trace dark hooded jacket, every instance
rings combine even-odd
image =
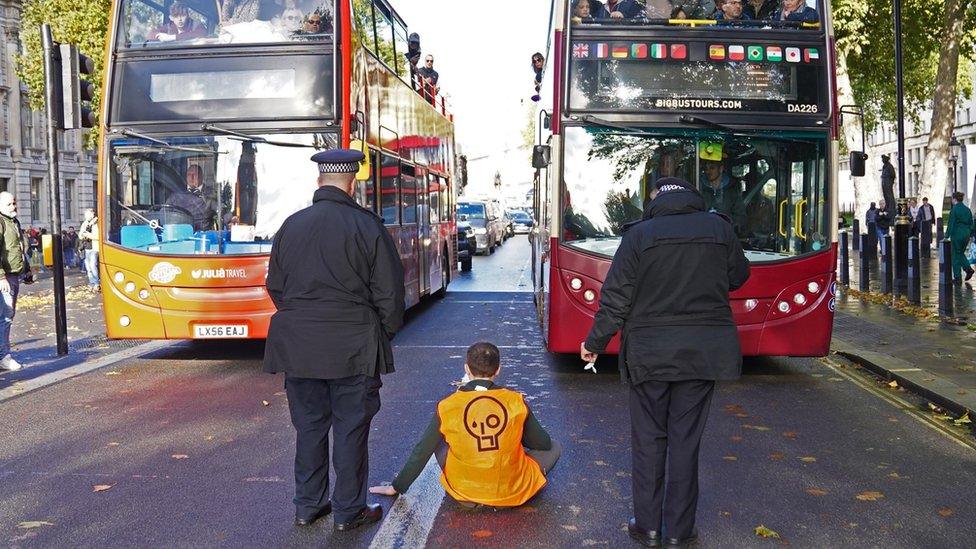
[[[293,377],[334,379],[360,375],[373,376],[393,372],[393,356],[390,341],[402,324],[404,311],[404,285],[402,264],[393,239],[377,215],[359,206],[354,200],[337,188],[323,186],[314,193],[312,205],[290,216],[276,234],[271,252],[266,287],[278,311],[271,318],[264,359],[264,369],[268,372],[286,372]]]
[[[725,380],[738,378],[741,371],[741,349],[729,302],[729,292],[742,286],[749,277],[749,265],[731,225],[725,216],[706,212],[703,197],[693,189],[661,192],[649,205],[642,221],[634,225],[625,233],[601,291],[600,307],[585,346],[592,352],[603,352],[618,329],[622,334],[620,359],[622,375],[634,385],[648,381]]]

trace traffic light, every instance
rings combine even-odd
[[[92,75],[94,71],[94,63],[90,58],[80,53],[75,45],[67,44],[59,44],[61,68],[63,129],[72,129],[93,128],[96,123],[95,113],[88,107],[88,103],[94,99],[95,90],[93,84],[81,75]]]

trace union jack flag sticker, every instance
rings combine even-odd
[[[590,45],[584,42],[582,43],[574,43],[572,50],[572,54],[573,58],[578,59],[585,59],[590,57]]]

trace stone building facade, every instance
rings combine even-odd
[[[46,122],[43,112],[31,110],[28,103],[26,86],[18,79],[16,72],[16,58],[21,48],[21,1],[0,0],[0,86],[0,191],[5,190],[15,194],[18,202],[18,217],[23,227],[51,228],[52,206],[48,180],[48,166],[46,146]],[[64,131],[59,141],[61,184],[62,227],[80,226],[84,209],[94,205],[96,176],[96,156],[94,152],[83,150],[81,130]]]

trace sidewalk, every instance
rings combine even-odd
[[[838,293],[832,345],[833,350],[880,376],[921,395],[936,405],[961,416],[967,413],[976,422],[976,332],[972,331],[973,325],[955,325],[941,322],[935,317],[922,320],[881,305],[852,297],[843,287]],[[967,297],[968,315],[972,310],[972,286],[966,286],[958,292]]]

